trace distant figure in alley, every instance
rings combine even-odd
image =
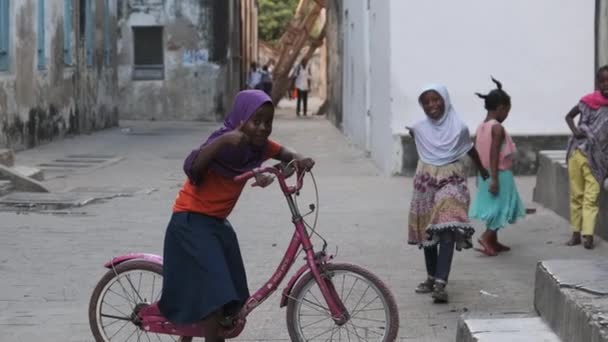
[[[295,81],[295,86],[297,90],[297,100],[296,113],[299,117],[301,113],[300,109],[303,108],[303,115],[306,116],[307,114],[307,107],[308,93],[310,89],[311,85],[311,78],[312,76],[310,68],[308,65],[308,60],[304,59],[295,67],[292,77]]]
[[[251,64],[249,73],[247,77],[247,84],[246,84],[248,89],[260,89],[261,85],[262,77],[262,72],[259,68],[257,62],[252,62]]]

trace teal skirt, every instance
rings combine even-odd
[[[493,195],[488,191],[491,179],[485,180],[478,176],[477,188],[478,189],[469,211],[469,218],[484,222],[487,228],[493,230],[498,230],[504,227],[508,224],[512,224],[516,222],[518,218],[525,216],[525,208],[517,190],[512,171],[499,171],[498,175],[499,185],[499,192],[497,196]]]

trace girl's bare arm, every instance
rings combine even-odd
[[[184,170],[192,182],[197,183],[206,172],[212,160],[223,147],[228,145],[237,146],[247,143],[247,137],[241,130],[241,126],[236,129],[223,135],[216,140],[209,144],[200,148],[199,150],[192,151],[190,156],[186,160],[184,167]],[[195,158],[189,166],[188,164],[188,160],[191,158]]]
[[[489,176],[488,172],[483,166],[478,153],[475,147],[474,147],[469,150],[468,154],[469,156],[473,161],[475,165],[483,179],[487,179]]]
[[[579,105],[576,105],[568,112],[565,118],[566,121],[574,136],[579,138],[584,136],[584,133],[580,131],[576,125],[575,126],[574,119],[580,114],[580,110],[578,106]]]
[[[311,158],[307,158],[286,147],[282,147],[278,154],[274,159],[278,160],[284,163],[288,163],[294,160],[299,161],[300,165],[308,170],[309,170],[314,166],[314,162]]]
[[[500,150],[502,145],[505,138],[505,134],[504,129],[501,124],[496,124],[492,126],[492,141],[490,151],[490,168],[492,181],[498,183],[498,170]]]

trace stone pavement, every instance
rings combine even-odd
[[[180,166],[187,152],[213,129],[215,125],[202,123],[140,122],[122,122],[120,128],[60,141],[20,153],[16,157],[19,164],[34,165],[77,154],[108,155],[123,159],[117,163],[61,175],[60,171],[44,185],[55,191],[79,187],[93,187],[97,189],[143,189],[131,197],[122,197],[66,211],[35,213],[0,212],[0,341],[56,341],[69,342],[92,341],[87,319],[88,301],[94,286],[104,273],[103,263],[113,256],[136,251],[160,253],[165,229],[176,193],[184,179]],[[319,182],[320,200],[319,230],[330,242],[329,251],[339,250],[337,260],[357,263],[369,268],[389,284],[398,302],[401,318],[400,338],[404,341],[454,341],[458,317],[465,312],[480,317],[517,317],[532,312],[535,264],[543,259],[599,257],[608,255],[607,245],[600,242],[596,250],[589,252],[581,248],[569,248],[562,245],[569,235],[567,221],[540,207],[537,213],[501,233],[502,240],[513,247],[513,251],[495,258],[484,257],[471,250],[456,254],[449,289],[452,301],[447,305],[433,305],[428,296],[414,294],[413,289],[425,276],[422,254],[417,248],[406,245],[407,212],[412,191],[411,178],[386,178],[325,119],[318,117],[296,118],[292,112],[277,115],[273,138],[316,159],[315,174]],[[281,258],[292,233],[289,214],[278,189],[274,187],[264,190],[247,188],[231,218],[240,238],[251,290],[263,284]],[[240,341],[288,340],[283,309],[278,308],[279,298],[278,292],[252,314]],[[524,198],[529,204],[534,184],[534,178],[521,178],[518,182]],[[313,200],[310,186],[303,191],[301,203]]]

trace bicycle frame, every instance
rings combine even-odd
[[[224,337],[231,338],[238,336],[244,328],[247,316],[274,293],[293,265],[301,247],[305,253],[306,264],[301,267],[294,275],[283,292],[281,306],[285,305],[289,297],[291,289],[300,277],[308,271],[312,273],[327,304],[332,318],[337,325],[343,325],[349,320],[349,314],[340,299],[330,279],[323,275],[322,266],[330,260],[323,251],[316,253],[308,234],[302,216],[295,203],[294,197],[302,187],[305,171],[297,170],[297,186],[288,186],[281,171],[272,166],[267,168],[253,170],[235,178],[235,180],[244,182],[259,173],[271,173],[275,175],[284,194],[291,212],[295,231],[284,256],[270,279],[251,296],[247,300],[241,310],[233,319],[233,327],[224,331]],[[198,337],[204,337],[204,332],[199,324],[185,325],[175,325],[167,321],[159,311],[158,307],[155,303],[142,308],[137,313],[137,317],[142,328],[146,331],[164,334]],[[139,259],[137,254],[132,254],[114,259],[105,266],[111,268],[117,264],[128,260]],[[158,263],[162,263],[162,258],[141,254],[147,260]]]
[[[253,295],[247,300],[243,308],[239,314],[239,317],[245,317],[257,306],[266,300],[278,287],[282,282],[294,263],[295,259],[300,247],[302,247],[306,254],[306,264],[302,266],[290,281],[286,290],[290,290],[300,276],[308,270],[312,272],[319,286],[320,290],[328,305],[333,319],[339,324],[346,319],[343,306],[338,297],[333,291],[335,291],[323,276],[319,266],[328,261],[328,259],[323,252],[315,254],[312,244],[306,232],[301,216],[296,216],[294,223],[296,230],[283,258],[275,272],[267,282]],[[289,291],[283,292],[284,300],[289,297]]]
[[[248,299],[237,317],[243,319],[256,307],[265,301],[269,296],[273,294],[282,282],[294,263],[301,246],[305,253],[306,264],[301,267],[292,278],[283,294],[282,307],[285,303],[293,284],[308,270],[312,273],[327,304],[333,319],[337,324],[342,325],[348,320],[348,313],[339,298],[332,283],[322,275],[320,266],[329,259],[324,252],[316,253],[305,228],[303,218],[296,205],[293,197],[303,186],[304,171],[297,170],[297,186],[288,186],[282,173],[273,166],[262,169],[253,170],[235,178],[236,181],[245,181],[259,173],[271,173],[275,175],[284,194],[292,215],[292,221],[295,227],[295,231],[284,256],[274,273],[267,282]]]

